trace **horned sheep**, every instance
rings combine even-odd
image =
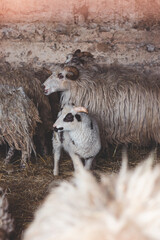
[[[9,85],[16,88],[22,87],[25,93],[34,103],[37,109],[38,109],[39,115],[41,119],[41,123],[38,124],[37,133],[37,138],[38,142],[37,146],[41,145],[40,149],[43,153],[47,153],[46,133],[52,131],[52,127],[53,123],[52,118],[51,107],[48,98],[44,96],[40,81],[37,77],[36,74],[30,66],[30,68],[25,66],[23,67],[13,67],[9,64],[1,61],[0,66],[0,83],[4,85]],[[42,76],[42,72],[41,70],[41,74]]]
[[[91,53],[86,51],[82,51],[79,49],[78,49],[73,53],[71,53],[66,56],[66,60],[63,65],[66,66],[70,65],[75,66],[79,68],[86,69],[90,71],[90,74],[94,76],[95,72],[101,73],[106,72],[108,68],[106,64],[100,63],[100,61],[95,58],[94,57]]]
[[[44,92],[47,96],[53,92],[61,91],[61,105],[70,104],[74,104],[77,106],[84,106],[92,114],[96,116],[100,128],[100,132],[102,139],[102,144],[104,148],[108,143],[115,144],[126,144],[131,143],[145,145],[152,141],[160,144],[160,114],[159,116],[160,108],[160,79],[157,75],[153,76],[125,67],[119,66],[109,66],[107,72],[101,74],[94,72],[94,76],[88,70],[79,68],[74,66],[61,66],[56,68],[52,75],[44,82]]]
[[[15,149],[21,151],[22,155],[21,162],[21,166],[25,168],[26,162],[30,157],[33,150],[36,155],[35,146],[34,148],[33,138],[37,125],[37,124],[41,122],[39,116],[38,111],[34,104],[28,97],[24,92],[23,88],[16,88],[6,85],[0,85],[0,144],[7,143],[10,148],[8,154],[5,159],[6,165],[10,161],[14,153]]]
[[[84,239],[91,240],[134,240],[159,240],[160,232],[160,194],[159,190],[160,186],[160,166],[158,165],[152,167],[152,158],[150,155],[149,159],[139,165],[134,169],[128,170],[126,162],[124,159],[120,172],[118,174],[114,173],[110,175],[101,175],[101,181],[99,182],[95,179],[91,173],[83,168],[78,172],[75,173],[75,177],[69,182],[65,181],[60,183],[60,186],[53,188],[45,200],[36,213],[33,221],[25,232],[24,235],[23,240],[51,240],[55,239],[62,240],[80,240]]]
[[[58,163],[60,158],[61,148],[63,147],[66,152],[68,152],[72,159],[74,166],[75,170],[79,170],[79,165],[82,164],[81,160],[84,159],[85,161],[85,168],[90,170],[93,160],[100,150],[101,146],[98,126],[94,118],[90,116],[85,108],[81,107],[76,107],[65,105],[59,114],[58,118],[54,124],[53,142],[54,164],[54,172],[53,170],[54,175],[59,175],[59,170]]]

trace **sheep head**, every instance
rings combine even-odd
[[[90,52],[84,51],[83,52],[79,49],[78,49],[74,52],[73,56],[76,57],[83,58],[84,57],[93,58],[93,56]]]
[[[83,52],[79,49],[78,49],[73,53],[71,53],[67,55],[65,63],[66,64],[82,65],[82,66],[86,64],[87,63],[89,59],[93,59],[93,55],[89,52],[83,51]]]
[[[83,114],[88,115],[88,112],[86,108],[82,107],[75,107],[71,105],[65,105],[63,109],[62,109],[60,114],[59,115],[58,119],[56,121],[53,126],[54,130],[54,131],[58,132],[65,131],[71,131],[76,130],[76,129],[81,127],[81,123],[85,121],[86,121],[84,116],[83,115]]]
[[[51,76],[44,82],[42,86],[43,86],[44,92],[45,95],[49,95],[54,92],[61,91],[65,91],[69,89],[71,84],[73,83],[73,81],[77,80],[79,76],[79,70],[75,67],[71,66],[67,66],[65,67],[61,66],[56,68],[55,68]]]

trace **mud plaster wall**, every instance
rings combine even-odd
[[[158,69],[160,65],[160,0],[66,0],[12,0],[0,0],[0,59],[9,62],[14,65],[30,64],[35,67],[45,65],[51,66],[53,63],[64,62],[66,55],[78,48],[92,52],[99,62],[108,63],[116,62],[133,65],[143,65]]]

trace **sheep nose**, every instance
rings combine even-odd
[[[63,131],[63,127],[58,127],[60,128],[55,127],[52,129],[56,132],[61,131]]]
[[[48,91],[45,86],[44,84],[40,85],[42,86],[43,93],[46,95],[48,95]]]

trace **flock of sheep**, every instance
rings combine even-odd
[[[0,87],[0,144],[8,143],[9,149],[4,163],[8,165],[16,149],[22,151],[21,167],[25,168],[33,151],[36,156],[36,147],[32,137],[36,135],[44,154],[47,154],[46,133],[54,129],[52,141],[54,160],[53,175],[59,175],[59,161],[62,147],[68,153],[72,159],[76,175],[70,183],[63,182],[49,194],[44,203],[36,213],[35,219],[24,235],[23,240],[56,240],[78,239],[93,240],[100,239],[105,240],[134,240],[160,239],[160,196],[159,192],[160,180],[160,166],[151,167],[153,161],[147,161],[132,171],[128,170],[126,164],[126,156],[124,156],[121,170],[119,174],[108,176],[102,176],[101,182],[97,183],[93,176],[87,171],[91,168],[93,160],[101,149],[108,148],[108,144],[113,144],[126,146],[130,144],[145,145],[151,142],[160,143],[160,76],[117,65],[106,66],[98,64],[91,53],[78,50],[67,56],[65,63],[53,67],[46,81],[42,84],[37,77],[30,73],[28,69],[15,69],[8,66],[8,71],[0,65],[1,80]],[[44,95],[49,95],[54,92],[61,92],[60,101],[60,110],[53,126],[51,108],[48,98]],[[1,228],[6,230],[1,223]]]

